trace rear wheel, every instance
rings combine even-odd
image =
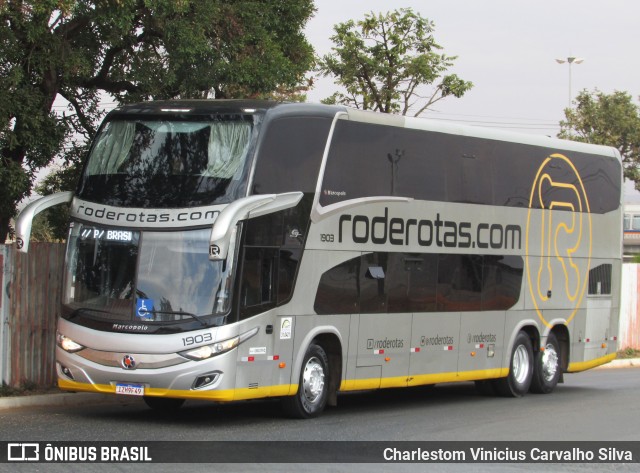
[[[560,359],[561,349],[558,340],[552,331],[548,336],[544,349],[539,351],[536,355],[534,365],[533,377],[530,389],[531,393],[546,394],[551,393],[558,383],[561,374]]]
[[[143,399],[147,406],[155,410],[164,411],[171,411],[179,409],[184,403],[185,399],[172,398],[158,397],[148,396],[144,396]]]
[[[293,396],[287,397],[282,400],[284,410],[290,417],[299,418],[311,418],[320,414],[325,408],[328,396],[329,381],[328,377],[329,369],[329,365],[328,358],[323,348],[316,344],[311,344],[308,349],[303,360],[299,381],[298,392]]]
[[[532,381],[533,371],[533,353],[531,340],[525,332],[521,331],[517,335],[512,350],[509,373],[507,377],[496,380],[494,385],[499,395],[507,397],[522,397],[529,389]]]

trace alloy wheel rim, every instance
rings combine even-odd
[[[303,373],[303,393],[306,401],[312,404],[318,402],[324,390],[325,378],[324,369],[318,358],[313,357],[308,360],[305,366]]]

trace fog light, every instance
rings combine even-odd
[[[67,377],[72,380],[74,380],[74,378],[70,370],[65,366],[61,364],[60,365],[60,371]]]
[[[217,382],[221,374],[220,372],[213,372],[197,377],[193,384],[192,389],[201,389],[212,385]]]

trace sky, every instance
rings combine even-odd
[[[360,21],[368,12],[382,13],[408,7],[435,23],[434,37],[446,55],[458,57],[450,71],[475,86],[461,98],[450,97],[439,102],[422,117],[552,136],[559,132],[559,122],[564,116],[564,109],[570,104],[568,63],[558,64],[555,58],[579,57],[585,60],[571,67],[571,97],[584,89],[611,93],[616,90],[629,92],[637,101],[640,94],[640,0],[337,0],[315,0],[316,12],[305,28],[306,36],[319,56],[331,52],[334,25],[351,19]],[[331,78],[317,78],[315,88],[307,94],[309,102],[318,102],[338,90]],[[640,193],[631,199],[640,203]]]
[[[320,56],[329,53],[333,44],[330,39],[334,25],[351,19],[360,20],[369,12],[382,13],[407,6],[435,23],[433,35],[445,54],[458,57],[450,71],[474,83],[474,87],[461,98],[450,97],[436,104],[424,117],[554,136],[558,133],[564,109],[570,104],[569,65],[556,63],[556,58],[579,57],[584,59],[583,63],[571,65],[571,97],[584,89],[611,93],[616,90],[629,92],[636,100],[640,94],[640,0],[402,0],[398,1],[370,0],[315,0],[317,11],[306,27],[306,36]],[[338,90],[331,78],[321,78],[308,96],[308,101],[317,102]]]

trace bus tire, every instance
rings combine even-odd
[[[531,385],[533,374],[533,353],[531,339],[525,332],[520,331],[517,335],[514,343],[510,359],[509,373],[507,377],[499,379],[495,381],[495,388],[499,395],[506,397],[520,397],[527,393]]]
[[[163,411],[171,411],[179,409],[184,403],[186,399],[173,398],[161,397],[147,396],[143,396],[143,399],[147,406],[154,410]]]
[[[329,371],[329,365],[328,358],[323,348],[319,345],[312,343],[308,348],[303,359],[302,367],[299,378],[298,391],[294,396],[283,398],[282,402],[285,413],[292,418],[304,419],[316,417],[323,411],[326,405],[328,397],[329,381],[328,377]]]
[[[544,349],[537,352],[535,357],[532,382],[530,388],[530,392],[540,394],[547,394],[553,391],[559,381],[562,371],[560,366],[561,350],[558,340],[553,332],[548,335]]]

